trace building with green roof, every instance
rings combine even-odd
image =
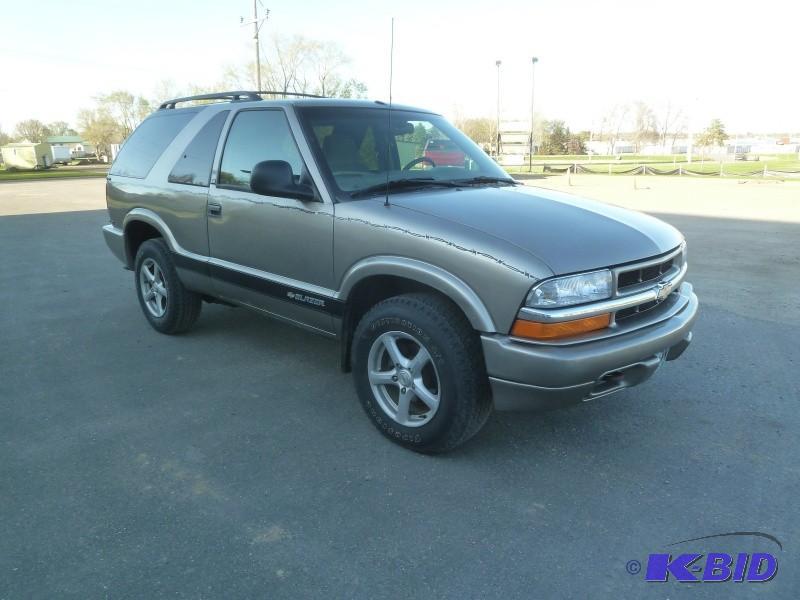
[[[95,150],[94,146],[84,141],[82,137],[78,135],[65,135],[61,136],[48,136],[45,141],[51,145],[56,147],[61,146],[69,148],[70,153],[73,158],[79,158],[90,154],[94,154]]]

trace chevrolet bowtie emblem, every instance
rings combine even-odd
[[[674,285],[671,281],[661,281],[657,283],[656,294],[656,301],[660,303],[662,301],[672,292]]]

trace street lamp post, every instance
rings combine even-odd
[[[538,57],[532,57],[531,88],[531,110],[530,127],[529,150],[529,172],[532,172],[532,157],[534,150],[534,92],[535,70],[535,66],[538,61]]]
[[[501,60],[496,60],[497,74],[497,99],[496,122],[496,140],[495,155],[499,160],[500,150],[500,72]]]

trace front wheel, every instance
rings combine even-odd
[[[491,411],[491,401],[482,353],[478,336],[457,308],[447,300],[432,294],[407,294],[382,301],[372,308],[362,319],[356,329],[353,342],[353,366],[356,388],[363,407],[375,426],[389,439],[412,450],[429,453],[446,452],[465,442],[481,429]]]
[[[174,334],[186,331],[193,325],[199,316],[202,304],[201,296],[185,288],[179,278],[168,248],[161,238],[146,240],[138,249],[134,265],[135,283],[138,299],[145,316],[152,327],[161,333]]]

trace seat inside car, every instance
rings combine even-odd
[[[325,137],[322,145],[322,149],[332,171],[336,172],[347,171],[366,171],[367,169],[359,154],[357,143],[349,133],[335,131]]]

